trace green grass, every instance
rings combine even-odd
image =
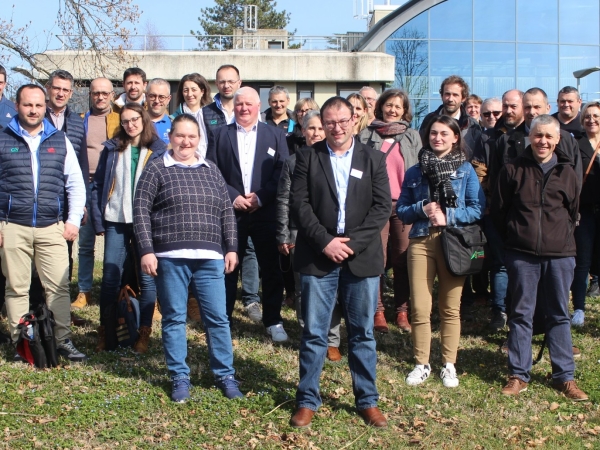
[[[476,306],[476,322],[464,323],[457,365],[461,385],[453,390],[444,388],[438,376],[441,358],[436,312],[434,316],[434,336],[431,361],[434,374],[423,386],[407,387],[402,380],[413,367],[410,337],[392,326],[389,335],[378,335],[378,384],[381,408],[390,421],[387,430],[377,430],[366,426],[355,413],[350,374],[346,357],[337,365],[326,361],[321,380],[321,392],[324,404],[315,416],[311,428],[298,431],[288,426],[298,377],[298,351],[300,335],[293,310],[283,309],[285,325],[291,339],[288,345],[273,346],[266,337],[262,326],[252,323],[237,308],[233,330],[235,365],[246,399],[229,401],[215,388],[209,367],[205,336],[200,326],[188,325],[188,362],[192,372],[192,400],[186,404],[174,404],[169,400],[170,387],[160,341],[160,326],[156,324],[149,353],[139,357],[127,349],[99,354],[93,354],[98,320],[98,305],[87,308],[79,314],[90,320],[89,327],[73,328],[75,345],[90,355],[89,363],[41,371],[10,361],[12,354],[7,345],[0,361],[0,448],[170,448],[235,449],[242,448],[273,449],[375,449],[379,448],[484,449],[517,448],[574,449],[599,448],[600,350],[597,344],[599,335],[600,302],[590,300],[586,314],[586,327],[573,331],[574,344],[582,349],[582,357],[577,363],[576,382],[590,397],[590,402],[572,403],[550,388],[544,378],[550,370],[548,354],[533,370],[531,387],[516,399],[500,395],[506,374],[506,357],[497,350],[505,337],[504,333],[488,334],[485,329],[489,307]],[[534,338],[534,351],[538,350],[541,339]],[[341,353],[348,354],[344,343]]]

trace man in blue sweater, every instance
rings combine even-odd
[[[6,86],[7,82],[7,73],[5,68],[0,64],[0,128],[5,128],[11,120],[17,113],[15,106],[4,94],[4,90]]]

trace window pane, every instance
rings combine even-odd
[[[474,0],[474,26],[475,40],[515,41],[516,35],[516,24],[515,17],[516,5],[515,0],[505,0],[496,2],[488,0]]]
[[[428,13],[424,12],[412,19],[390,36],[390,39],[399,38],[405,38],[406,36],[404,30],[410,30],[413,35],[417,34],[419,39],[428,37]]]
[[[426,40],[388,40],[386,43],[386,52],[395,56],[395,76],[394,87],[402,89],[407,92],[410,99],[419,98],[427,98],[428,94],[428,46]]]
[[[487,43],[475,42],[475,49],[474,76],[474,82],[471,91],[483,98],[495,97],[499,97],[506,91],[514,88],[515,84],[515,44],[501,43]]]
[[[596,45],[599,43],[599,29],[598,24],[600,13],[600,2],[588,0],[564,0],[560,2],[559,22],[560,38],[561,43],[583,44]]]
[[[471,87],[472,65],[472,42],[435,41],[430,42],[431,49],[430,64],[430,95],[435,98],[439,98],[439,89],[443,80],[450,75],[456,75],[461,76]]]
[[[430,9],[430,39],[472,39],[472,30],[473,26],[472,21],[472,0],[449,0]]]
[[[596,46],[578,46],[564,45],[560,47],[560,73],[559,88],[566,86],[572,86],[576,87],[577,82],[573,74],[574,71],[586,68],[598,66],[600,61],[598,54],[599,48]],[[599,71],[580,79],[580,93],[584,101],[586,101],[598,98],[600,89],[599,82],[600,78]]]
[[[519,44],[517,50],[517,88],[525,91],[533,87],[537,87],[543,89],[548,95],[550,100],[557,98],[558,88],[558,45],[529,44]]]
[[[517,36],[518,41],[525,42],[541,42],[556,43],[558,40],[558,0],[517,0],[517,21],[518,23]]]

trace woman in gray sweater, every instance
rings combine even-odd
[[[210,367],[215,376],[216,384],[228,398],[243,397],[234,376],[232,344],[229,323],[226,311],[224,274],[233,271],[237,264],[237,233],[235,217],[225,182],[218,168],[204,159],[198,150],[198,143],[201,138],[198,122],[189,113],[175,117],[169,136],[172,149],[148,164],[139,180],[134,203],[134,230],[138,243],[143,272],[155,278],[162,314],[162,339],[167,364],[173,385],[171,399],[176,402],[185,402],[190,396],[190,370],[185,361],[187,354],[186,326],[188,287],[190,283],[194,297],[198,300],[202,318],[206,332]]]

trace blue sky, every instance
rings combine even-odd
[[[297,35],[329,35],[351,31],[366,31],[366,21],[353,19],[353,7],[356,0],[277,0],[277,9],[280,11],[284,9],[291,13],[290,30],[297,29]],[[173,35],[189,34],[190,30],[199,30],[198,18],[201,8],[215,5],[212,0],[176,0],[172,1],[134,0],[143,12],[137,31],[141,34],[147,20],[151,22],[160,34]],[[46,47],[47,36],[51,36],[51,48],[56,48],[59,44],[53,36],[61,33],[55,23],[59,0],[30,0],[26,2],[17,2],[12,12],[15,24],[23,25],[30,21],[32,22],[29,35],[30,39],[37,43],[39,51]],[[7,18],[11,10],[3,5],[2,17]],[[375,4],[383,4],[383,0],[376,0]],[[8,0],[2,0],[3,3],[13,3]]]

